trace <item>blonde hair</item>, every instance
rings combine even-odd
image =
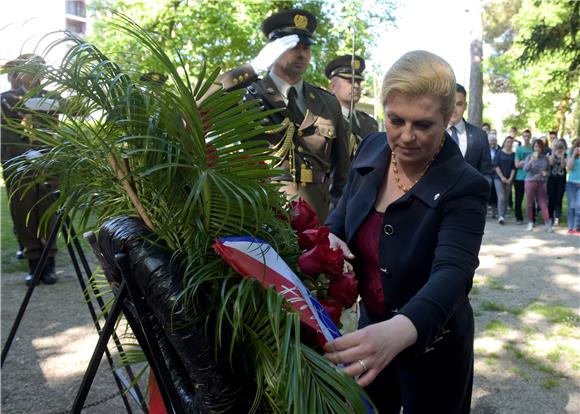
[[[454,72],[449,64],[439,56],[423,50],[407,52],[393,64],[384,77],[381,92],[381,102],[384,107],[393,93],[398,93],[408,96],[419,96],[426,95],[438,97],[441,102],[441,110],[446,120],[449,120],[454,110],[455,105],[456,83]]]

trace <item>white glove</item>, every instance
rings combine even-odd
[[[292,35],[286,36],[276,39],[275,41],[268,43],[250,63],[255,72],[258,74],[267,70],[283,53],[297,45],[299,41],[298,35]]]
[[[36,111],[45,112],[57,111],[59,108],[59,102],[53,99],[41,97],[28,98],[24,103],[24,106],[29,109]]]
[[[26,159],[29,160],[40,157],[42,154],[42,153],[36,150],[31,149],[31,150],[26,151],[24,155],[25,155]]]

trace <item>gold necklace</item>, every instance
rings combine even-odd
[[[393,150],[391,161],[393,168],[394,177],[397,185],[400,190],[406,193],[421,179],[434,160],[437,156],[441,149],[444,143],[444,135],[441,139],[440,145],[436,152],[433,156],[428,162],[425,166],[417,179],[412,183],[411,187],[407,187],[402,184],[400,178],[398,170],[398,164],[396,158],[396,154]]]

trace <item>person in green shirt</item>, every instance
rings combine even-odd
[[[517,224],[522,225],[524,222],[522,212],[522,203],[525,192],[525,186],[524,182],[526,177],[526,173],[524,169],[525,160],[529,154],[533,152],[531,144],[530,146],[531,135],[531,131],[527,129],[522,132],[523,144],[517,148],[515,155],[515,159],[516,173],[514,182],[515,194],[515,212]]]

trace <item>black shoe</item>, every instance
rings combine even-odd
[[[51,285],[56,283],[58,279],[52,274],[49,274],[45,273],[41,275],[41,282],[47,285]]]
[[[46,265],[43,273],[41,276],[41,280],[44,284],[49,285],[55,284],[56,283],[58,279],[54,276],[55,270],[55,258],[53,257],[48,257]]]
[[[24,254],[22,249],[18,249],[16,252],[16,258],[17,260],[21,260],[24,259]]]
[[[25,282],[26,286],[29,286],[31,284],[34,277],[34,275],[32,274],[28,274],[25,278]],[[37,286],[40,282],[39,279],[36,283]]]
[[[40,260],[36,259],[30,259],[28,260],[29,270],[29,274],[25,277],[25,282],[28,287],[32,282],[36,268]],[[38,285],[39,281],[37,281]]]

